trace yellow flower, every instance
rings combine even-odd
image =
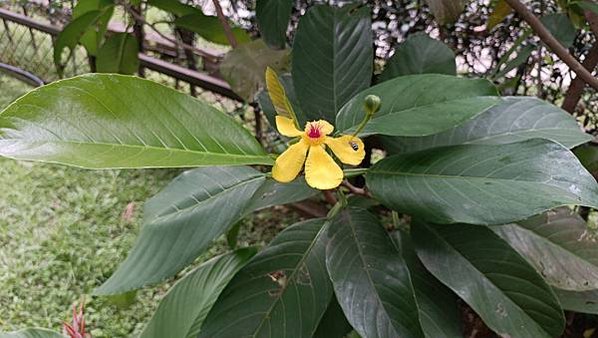
[[[277,158],[272,171],[273,178],[280,182],[290,182],[297,177],[305,162],[305,173],[306,181],[311,187],[322,190],[337,188],[343,180],[343,171],[326,150],[327,145],[341,162],[351,165],[359,165],[365,157],[364,143],[358,137],[351,135],[345,135],[335,138],[327,136],[333,132],[334,128],[331,124],[324,120],[313,121],[306,124],[304,131],[297,130],[294,119],[278,115],[276,121],[278,131],[283,135],[289,137],[300,137],[299,141],[291,146]]]

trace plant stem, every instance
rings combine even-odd
[[[224,30],[225,34],[230,45],[234,48],[238,47],[238,43],[235,37],[226,17],[223,12],[222,8],[220,5],[219,0],[213,0],[213,3],[218,17]]]
[[[537,17],[522,3],[518,0],[505,0],[531,27],[541,40],[574,72],[589,85],[598,91],[598,78],[594,77],[589,71],[582,66],[578,60],[574,58],[562,44],[551,34]]]
[[[356,168],[352,169],[344,169],[343,172],[345,176],[347,178],[359,176],[364,174],[368,172],[369,169],[367,168]]]

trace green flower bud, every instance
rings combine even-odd
[[[381,100],[379,96],[375,95],[367,95],[365,98],[364,107],[365,105],[365,110],[366,114],[370,116],[376,113],[380,108],[381,104]]]

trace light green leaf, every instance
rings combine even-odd
[[[260,89],[265,87],[265,76],[266,68],[269,67],[278,72],[283,72],[288,70],[289,60],[289,50],[272,50],[265,44],[263,40],[259,39],[251,42],[243,44],[227,53],[224,59],[220,65],[220,71],[235,92],[247,101],[253,101],[256,94]]]
[[[256,17],[258,26],[263,39],[270,47],[278,49],[283,49],[286,44],[286,34],[293,6],[293,0],[256,0]]]
[[[456,293],[481,317],[485,324],[500,336],[546,338],[559,337],[564,329],[564,316],[554,293],[537,272],[515,251],[505,242],[488,228],[481,226],[460,224],[454,225],[435,225],[418,222],[411,227],[412,237],[419,257],[425,266],[432,274]]]
[[[199,332],[202,324],[219,295],[233,277],[257,251],[253,248],[244,248],[228,254],[213,258],[192,271],[174,285],[162,300],[158,308],[140,336],[140,338],[161,338],[168,337],[195,338]]]
[[[308,121],[305,115],[302,111],[297,100],[291,77],[289,74],[284,74],[278,77],[285,90],[285,93],[296,115],[299,126],[304,126]],[[257,101],[269,122],[272,127],[276,128],[275,117],[278,114],[270,99],[269,94],[266,88],[265,88],[259,92],[257,96]]]
[[[200,9],[190,5],[187,5],[178,0],[147,0],[148,4],[180,17],[191,14],[203,15],[203,13]]]
[[[417,33],[409,36],[406,41],[399,45],[396,49],[394,55],[390,58],[386,64],[383,72],[380,76],[380,82],[386,81],[399,76],[419,74],[439,74],[456,75],[456,69],[455,54],[448,46],[441,42],[431,38],[426,33]]]
[[[370,9],[367,5],[359,8],[353,5],[336,8],[325,5],[317,5],[310,8],[299,22],[293,45],[292,66],[292,74],[295,91],[308,120],[324,119],[330,122],[334,121],[337,113],[346,102],[357,93],[369,87],[371,80],[373,68],[373,47],[370,13]]]
[[[29,328],[18,331],[6,333],[0,333],[0,338],[66,338],[63,335],[51,330],[39,328]]]
[[[419,315],[419,320],[423,331],[428,338],[463,338],[460,326],[460,314],[457,307],[457,298],[454,294],[427,271],[417,256],[410,239],[408,235],[402,234],[397,230],[390,236],[399,250],[408,267],[412,282]]]
[[[577,214],[566,208],[560,208],[518,223],[495,227],[491,228],[524,257],[544,278],[550,285],[564,290],[581,291],[598,289],[598,243],[595,237],[588,228],[586,222]]]
[[[188,14],[174,20],[174,24],[179,27],[194,32],[206,40],[215,43],[225,45],[229,45],[230,43],[227,37],[224,29],[218,17],[206,15],[200,12],[195,12],[197,13]],[[232,27],[231,30],[237,42],[241,44],[251,41],[250,37],[244,29],[237,27]]]
[[[150,81],[128,76],[101,74],[90,74],[53,83],[30,92],[16,101],[0,113],[0,155],[17,159],[59,163],[87,168],[144,168],[258,164],[272,164],[272,160],[249,132],[231,117],[203,102],[177,91]]]
[[[362,133],[363,135],[378,134],[397,136],[424,136],[438,133],[451,128],[472,118],[499,102],[496,89],[489,81],[479,79],[475,80],[444,75],[432,74],[403,76],[383,82],[360,93],[344,105],[336,119],[336,126],[338,130],[347,133],[354,131],[364,117],[363,105],[366,96],[372,94],[380,96],[382,104],[380,109],[366,126]]]
[[[468,0],[425,0],[425,2],[429,7],[437,22],[441,25],[449,24],[455,22],[464,10]]]
[[[573,24],[567,15],[563,13],[554,13],[541,17],[540,19],[543,24],[562,45],[566,48],[568,48],[572,46],[576,37],[577,32]]]
[[[563,309],[565,310],[591,314],[598,314],[598,290],[583,291],[581,292],[562,290],[555,288],[553,289],[556,294]]]
[[[506,97],[501,99],[500,103],[477,116],[474,119],[441,133],[424,137],[407,137],[385,138],[385,150],[395,153],[416,151],[435,147],[465,144],[503,144],[522,141],[534,138],[544,138],[562,144],[567,147],[572,148],[586,142],[590,141],[592,137],[581,130],[574,117],[558,107],[534,97]]]
[[[337,299],[350,323],[361,336],[382,338],[391,337],[424,337],[419,322],[413,287],[407,266],[377,218],[365,210],[352,208],[343,211],[333,219],[328,229],[329,244],[326,249],[326,263],[334,288]]]
[[[193,261],[216,239],[222,235],[245,213],[253,195],[265,181],[264,174],[249,167],[213,167],[188,171],[179,176],[164,189],[145,204],[143,226],[134,246],[126,259],[106,282],[94,292],[99,295],[116,294],[160,282],[174,275]]]
[[[223,292],[205,320],[199,338],[228,337],[246,337],[295,338],[312,337],[331,299],[332,289],[325,267],[324,257],[325,253],[324,219],[315,219],[296,224],[284,230],[272,241],[268,247],[253,258],[233,279]]]
[[[139,63],[138,52],[139,52],[137,39],[132,34],[126,33],[116,33],[107,40],[102,46],[98,52],[96,63],[98,72],[109,73],[132,74],[136,73],[139,67]]]
[[[503,145],[465,145],[437,148],[388,157],[375,164],[366,175],[367,184],[374,197],[389,207],[437,223],[504,224],[520,220],[553,208],[569,204],[576,204],[594,207],[598,206],[598,185],[595,180],[583,167],[571,152],[561,145],[545,140],[533,139],[527,141]]]

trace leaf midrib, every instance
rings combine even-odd
[[[368,173],[373,174],[389,175],[398,176],[426,177],[430,178],[443,179],[458,179],[491,180],[512,182],[515,181],[519,182],[538,183],[547,183],[544,181],[535,181],[519,179],[515,179],[497,178],[490,176],[484,176],[486,177],[478,176],[468,176],[464,175],[462,176],[452,175],[454,176],[438,174],[420,173],[399,172],[395,171],[381,170],[372,170]],[[560,187],[551,185],[549,186],[561,188]]]

